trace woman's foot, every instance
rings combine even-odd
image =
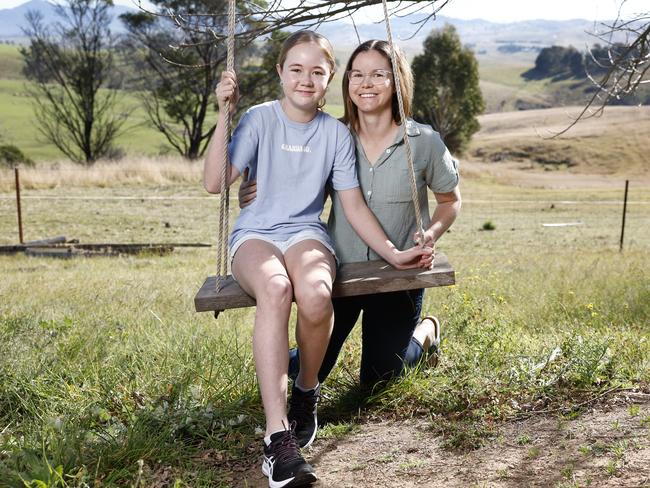
[[[416,327],[413,336],[422,346],[425,357],[429,367],[433,367],[437,366],[438,360],[440,341],[440,330],[441,328],[439,320],[433,316],[425,316]]]

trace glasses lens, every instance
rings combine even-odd
[[[391,72],[384,70],[375,70],[369,73],[365,74],[360,71],[356,70],[349,70],[348,75],[349,83],[352,85],[358,85],[362,83],[367,79],[369,79],[371,83],[376,86],[382,85],[386,85],[390,80],[389,76]]]

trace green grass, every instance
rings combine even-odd
[[[60,260],[0,255],[0,471],[7,486],[22,486],[22,480],[54,483],[58,471],[68,485],[133,486],[138,479],[143,487],[162,477],[186,487],[228,486],[232,472],[257,461],[262,411],[255,380],[251,344],[254,309],[231,310],[218,318],[193,312],[193,294],[215,264],[214,249],[178,250],[168,256]],[[490,196],[493,203],[467,203],[461,218],[440,244],[457,270],[457,286],[428,290],[423,312],[436,314],[443,322],[442,360],[436,370],[416,370],[381,390],[368,394],[358,388],[360,333],[355,329],[325,387],[327,398],[321,408],[325,438],[342,439],[351,436],[365,418],[400,418],[436,414],[431,426],[449,449],[471,449],[484,444],[497,433],[499,422],[524,414],[517,408],[543,398],[569,414],[573,406],[612,387],[647,384],[650,379],[650,343],[645,339],[650,321],[650,272],[646,264],[650,243],[646,206],[631,206],[626,253],[617,253],[617,227],[621,203],[593,206],[588,202],[621,196],[618,191],[576,190],[569,196],[581,205],[556,204],[552,212],[544,201],[567,199],[566,191],[525,190],[467,180],[465,198],[477,200]],[[156,187],[136,183],[118,188],[55,188],[25,191],[27,197],[194,195],[197,200],[24,200],[27,239],[64,234],[87,241],[215,241],[217,199],[204,197],[198,182]],[[585,226],[560,230],[541,227],[541,221],[583,219]],[[15,241],[15,220],[1,219],[0,234],[6,243]],[[4,216],[14,212],[11,192],[0,198],[0,210]],[[492,233],[478,230],[488,218],[497,225]],[[649,201],[647,190],[634,199]]]
[[[23,79],[22,69],[23,65],[23,58],[19,51],[19,47],[14,45],[0,44],[0,78],[5,79]]]
[[[35,108],[27,92],[24,80],[14,80],[0,79],[0,110],[3,114],[3,118],[0,124],[0,133],[5,143],[16,145],[29,157],[37,161],[65,159],[64,155],[52,144],[44,140],[35,125]],[[118,110],[127,111],[132,111],[124,127],[124,131],[116,140],[116,147],[124,149],[128,154],[153,154],[166,153],[170,150],[163,136],[152,128],[148,127],[145,113],[138,103],[137,94],[127,94],[119,101]]]

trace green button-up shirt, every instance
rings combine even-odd
[[[414,207],[411,195],[410,174],[403,137],[403,131],[400,130],[391,146],[387,148],[375,164],[371,165],[366,156],[359,140],[355,135],[356,151],[356,167],[361,190],[367,204],[378,220],[388,237],[396,247],[403,250],[413,245],[413,236],[417,230]],[[412,151],[420,210],[425,229],[430,226],[427,188],[438,193],[450,192],[457,186],[459,179],[457,161],[453,158],[441,139],[440,135],[429,126],[408,119],[406,126]],[[332,207],[328,223],[329,232],[333,239],[338,259],[342,263],[382,259],[363,242],[353,229],[345,217],[339,196],[334,192],[332,200]]]

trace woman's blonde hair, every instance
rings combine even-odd
[[[336,70],[336,62],[332,46],[328,39],[318,33],[308,30],[300,30],[289,36],[284,42],[278,57],[277,63],[282,70],[289,51],[296,45],[304,43],[312,43],[320,47],[327,60],[330,70],[330,75],[328,81],[328,85],[334,77]],[[325,105],[325,99],[322,99],[319,104],[319,109]]]
[[[344,102],[344,113],[342,121],[350,126],[354,131],[358,131],[359,125],[358,110],[356,106],[352,101],[349,92],[349,84],[348,75],[355,59],[359,54],[373,50],[379,52],[391,64],[391,50],[390,46],[386,41],[380,40],[369,40],[359,45],[353,52],[348,61],[343,78],[342,87],[342,91]],[[409,64],[403,52],[396,45],[395,47],[397,66],[404,110],[406,117],[412,116],[413,82],[413,75]],[[398,124],[402,123],[400,115],[396,92],[394,88],[392,100],[392,116],[394,121]],[[393,73],[393,80],[397,77]]]

